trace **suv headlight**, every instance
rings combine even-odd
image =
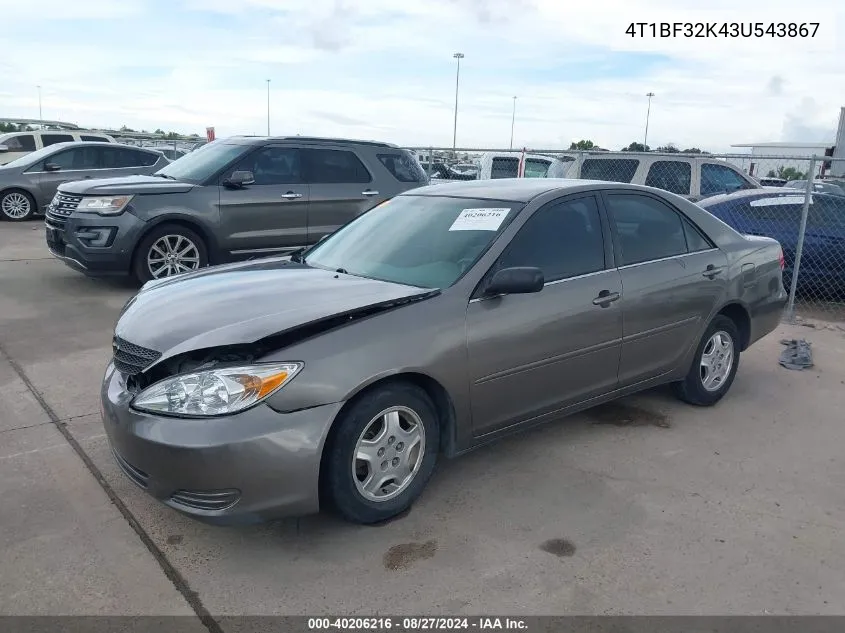
[[[106,196],[84,197],[80,202],[77,208],[78,212],[91,213],[96,213],[100,215],[116,215],[122,212],[133,198],[133,195],[123,195],[121,196]]]
[[[138,394],[132,402],[132,407],[139,410],[159,414],[189,417],[201,417],[233,414],[254,406],[288,383],[304,366],[300,362],[284,362],[219,368],[173,376],[155,383]]]

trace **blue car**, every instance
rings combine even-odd
[[[764,188],[719,195],[700,201],[699,205],[724,222],[744,234],[768,236],[779,241],[783,249],[785,262],[784,283],[788,288],[791,280],[798,240],[801,216],[805,195],[803,191],[780,188]],[[840,298],[845,297],[845,197],[824,193],[813,193],[809,208],[798,281],[799,288]]]

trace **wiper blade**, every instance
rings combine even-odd
[[[349,274],[347,270],[343,268],[338,268],[334,271],[337,273],[344,274]]]

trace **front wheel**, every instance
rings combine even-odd
[[[0,194],[0,213],[2,213],[2,218],[8,221],[23,221],[29,219],[35,214],[36,208],[36,204],[34,199],[29,193],[19,190],[11,190]]]
[[[136,252],[133,264],[133,271],[137,279],[142,283],[155,279],[160,279],[197,270],[208,265],[207,248],[202,238],[189,228],[179,225],[167,224],[155,228],[143,239]]]
[[[740,334],[734,321],[724,315],[718,315],[713,320],[703,335],[696,352],[695,358],[688,374],[684,380],[673,384],[674,393],[683,401],[698,406],[712,406],[722,398],[730,388],[738,370],[740,350],[739,346]]]
[[[323,498],[344,518],[355,523],[368,524],[384,521],[406,510],[421,493],[434,469],[439,449],[439,421],[434,405],[424,391],[412,384],[397,382],[377,387],[352,404],[339,418],[326,448],[323,476]]]

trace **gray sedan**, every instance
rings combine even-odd
[[[60,184],[77,180],[109,178],[139,174],[146,175],[154,173],[170,162],[159,152],[112,143],[79,141],[54,144],[30,153],[0,167],[0,218],[12,221],[22,221],[38,214],[42,215],[53,198]]]
[[[785,300],[782,250],[775,239],[743,236],[696,205],[670,193],[642,186],[579,180],[517,179],[444,184],[414,189],[377,206],[301,254],[220,266],[148,283],[126,304],[115,327],[113,354],[100,391],[104,424],[117,463],[130,479],[166,505],[199,519],[219,523],[256,521],[332,508],[353,522],[376,523],[404,511],[421,493],[441,456],[452,457],[500,437],[641,390],[670,382],[680,399],[697,406],[713,405],[729,391],[742,352],[777,326]]]

